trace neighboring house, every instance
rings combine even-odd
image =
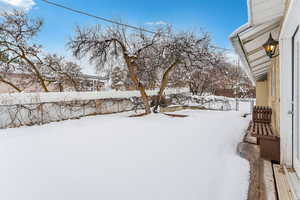
[[[80,82],[80,91],[99,91],[104,89],[104,82],[107,81],[108,78],[104,77],[100,77],[96,76],[88,75],[83,74],[81,77]]]
[[[257,105],[271,107],[273,112],[272,117],[272,127],[280,135],[280,164],[290,172],[295,172],[298,176],[296,182],[300,180],[300,108],[300,44],[300,0],[248,0],[248,22],[232,33],[230,39],[234,47],[242,62],[246,72],[249,77],[256,86],[256,91]],[[272,54],[267,55],[263,46],[270,36],[271,32],[273,39],[280,43],[275,49],[275,53],[273,47],[268,49]],[[300,186],[292,181],[291,186],[293,189],[293,195],[295,199],[300,199]]]
[[[21,92],[44,92],[40,85],[39,82],[34,79],[31,74],[19,73],[14,73],[0,72],[1,77],[7,80],[15,85],[23,91]],[[104,87],[104,82],[107,79],[95,76],[87,75],[84,74],[79,77],[75,79],[77,86],[78,91],[101,91]],[[45,82],[50,92],[56,91],[60,91],[61,87],[60,83],[53,78],[49,77],[45,78]],[[14,88],[5,83],[0,80],[0,93],[11,93],[18,92]],[[75,84],[67,80],[62,83],[64,91],[76,91],[73,85]]]

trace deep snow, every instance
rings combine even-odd
[[[249,163],[236,155],[236,146],[241,140],[249,119],[241,118],[242,114],[249,110],[249,105],[242,105],[243,110],[239,112],[231,111],[222,112],[214,111],[182,111],[177,113],[188,114],[188,118],[173,118],[160,114],[152,115],[140,118],[128,118],[128,113],[82,118],[84,119],[47,124],[49,125],[4,130],[0,130],[0,199],[7,200],[118,200],[217,200],[241,200],[247,197],[249,170]]]

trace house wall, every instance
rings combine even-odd
[[[293,118],[291,114],[290,114],[293,109],[292,104],[292,38],[297,28],[300,24],[300,11],[299,13],[300,5],[300,0],[291,0],[286,2],[288,7],[285,17],[281,30],[279,43],[280,47],[280,89],[281,87],[280,94],[280,131],[281,139],[280,143],[281,147],[281,163],[286,165],[288,167],[293,167],[293,131]]]
[[[256,105],[259,106],[268,106],[268,84],[267,80],[263,81],[257,81],[256,84]]]
[[[274,130],[275,130],[277,134],[280,134],[279,127],[280,129],[279,123],[280,125],[280,82],[279,75],[280,77],[279,63],[279,57],[274,57],[276,58],[272,58],[272,63],[267,74],[267,76],[266,80],[256,82],[256,105],[259,106],[268,106],[272,108],[272,126]]]
[[[259,106],[268,106],[272,108],[272,126],[276,133],[280,135],[284,133],[280,133],[280,95],[281,97],[280,90],[280,58],[281,57],[277,56],[273,58],[272,57],[272,62],[268,72],[267,77],[265,81],[257,81],[256,84],[256,95],[257,103],[255,103]],[[285,0],[285,15],[287,14],[291,1],[289,0]],[[277,54],[280,54],[280,46],[277,50]],[[290,80],[286,80],[284,81],[288,81]]]
[[[274,57],[276,58],[272,58],[272,63],[271,65],[267,77],[268,75],[268,83],[267,81],[268,87],[268,107],[269,105],[272,109],[272,126],[276,133],[279,134],[280,134],[280,129],[279,131],[280,125],[280,80],[279,75],[280,77],[279,61],[279,57]]]

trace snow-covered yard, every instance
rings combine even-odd
[[[249,163],[236,155],[236,146],[241,140],[249,119],[241,118],[242,114],[249,110],[249,106],[243,104],[240,112],[229,111],[225,112],[209,111],[182,111],[177,113],[190,115],[186,118],[173,118],[160,114],[152,115],[140,118],[128,118],[128,113],[82,118],[84,119],[47,124],[49,125],[4,130],[0,130],[0,199],[7,200],[125,200],[229,200],[241,200],[247,197],[249,170]]]

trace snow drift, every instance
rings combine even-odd
[[[241,112],[228,111],[224,112],[214,111],[183,111],[179,112],[190,116],[186,118],[172,118],[161,114],[151,115],[141,118],[128,118],[128,113],[83,118],[78,120],[59,122],[40,126],[1,130],[0,135],[0,199],[11,200],[80,200],[84,199],[93,200],[121,200],[197,200],[201,199],[210,200],[240,200],[247,199],[247,195],[249,172],[249,163],[236,155],[236,146],[241,140],[249,119],[241,118],[241,114],[248,111],[249,105],[244,106]]]

